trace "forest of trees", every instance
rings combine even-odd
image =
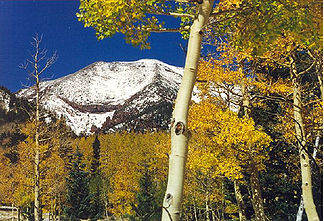
[[[84,25],[95,29],[99,40],[117,33],[123,33],[127,42],[142,48],[149,48],[149,35],[153,32],[180,32],[188,41],[184,74],[175,104],[170,130],[139,133],[128,131],[77,137],[67,128],[63,119],[43,120],[37,99],[34,113],[23,122],[17,122],[12,137],[6,132],[1,135],[0,162],[0,204],[18,206],[23,217],[37,221],[42,219],[42,213],[49,213],[52,220],[66,220],[75,221],[83,219],[97,220],[112,217],[119,217],[131,220],[175,220],[254,220],[258,221],[275,220],[323,220],[323,155],[322,140],[323,136],[322,31],[322,2],[315,0],[230,0],[215,2],[211,0],[193,1],[177,0],[173,1],[159,0],[141,1],[129,0],[81,0],[80,10],[77,16]],[[163,21],[164,15],[178,18],[179,27],[170,29]],[[199,89],[199,102],[192,101],[191,96],[194,85]],[[36,70],[36,93],[38,82]]]

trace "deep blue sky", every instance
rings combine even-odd
[[[132,61],[144,58],[151,58],[158,59],[169,64],[180,66],[184,66],[184,54],[179,45],[181,41],[184,46],[186,43],[181,38],[180,34],[174,33],[160,33],[152,34],[150,40],[152,48],[149,50],[141,50],[125,43],[123,36],[119,35],[99,41],[96,38],[93,28],[84,28],[82,23],[78,21],[75,15],[78,9],[79,1],[75,0],[64,1],[38,0],[0,0],[0,85],[7,87],[13,92],[18,90],[27,84],[31,84],[27,79],[27,73],[17,66],[22,63],[29,57],[29,53],[32,49],[31,42],[36,33],[44,35],[43,39],[42,46],[48,49],[49,54],[56,50],[59,56],[57,62],[44,74],[44,78],[51,77],[54,79],[73,73],[86,66],[96,61]]]

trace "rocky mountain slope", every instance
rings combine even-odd
[[[0,86],[0,128],[8,123],[17,123],[26,121],[29,117],[29,113],[32,112],[32,106],[34,106],[27,101],[28,100],[18,98],[11,92],[6,88],[2,86]],[[0,133],[1,133],[1,129],[0,129]]]
[[[69,125],[76,134],[88,134],[99,128],[104,131],[120,129],[129,129],[138,130],[158,128],[167,129],[171,115],[173,102],[181,80],[183,69],[178,67],[172,66],[156,60],[143,59],[135,62],[96,62],[84,68],[77,72],[55,80],[47,81],[41,83],[41,102],[43,107],[48,110],[55,112],[58,117],[64,117]],[[17,96],[26,98],[32,101],[35,97],[35,91],[33,87],[17,91]]]

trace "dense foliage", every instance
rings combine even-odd
[[[181,219],[186,220],[295,220],[303,197],[306,203],[313,202],[315,206],[305,204],[307,216],[323,220],[322,186],[323,182],[323,139],[322,18],[322,3],[315,0],[247,0],[227,0],[215,3],[207,24],[198,34],[205,34],[204,47],[210,49],[199,61],[196,85],[200,102],[190,102],[189,125],[187,133],[190,137]],[[163,209],[162,202],[167,180],[167,163],[170,157],[170,137],[167,131],[118,131],[111,133],[79,137],[73,136],[65,125],[64,120],[53,118],[51,123],[43,121],[38,125],[41,132],[40,154],[41,158],[40,169],[41,173],[42,209],[56,219],[60,216],[68,220],[126,217],[132,220],[158,220]],[[81,0],[80,10],[77,15],[86,27],[94,27],[99,40],[120,33],[124,34],[127,42],[142,48],[149,48],[148,38],[151,32],[178,31],[186,38],[199,9],[200,1],[176,1],[152,0],[148,1],[122,0]],[[10,95],[10,111],[0,106],[0,204],[17,206],[23,211],[30,211],[33,205],[33,190],[34,168],[32,157],[35,145],[35,122],[28,117],[27,102],[18,99],[4,88],[0,89]],[[169,29],[163,21],[164,16],[182,17],[177,29]],[[32,218],[31,213],[26,213],[26,217]]]

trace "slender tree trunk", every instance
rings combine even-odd
[[[250,172],[250,181],[252,196],[252,203],[255,214],[255,217],[257,221],[264,221],[266,220],[265,211],[264,213],[263,199],[261,193],[261,191],[259,179],[257,166],[253,159],[253,156],[250,156],[249,166]],[[248,95],[248,93],[244,79],[241,84],[242,90],[243,102],[242,100],[243,105],[244,115],[245,117],[249,118],[249,111],[250,101]]]
[[[207,195],[209,195],[207,191],[205,198],[205,207],[206,213],[205,211],[206,215],[206,221],[210,221],[210,217],[209,214],[210,216],[209,211],[209,196]]]
[[[203,3],[199,5],[199,12],[191,27],[183,78],[177,95],[171,126],[171,152],[169,160],[169,167],[167,188],[163,203],[162,220],[165,221],[178,221],[180,217],[180,213],[183,191],[184,175],[187,156],[188,142],[189,135],[187,127],[188,111],[193,88],[196,78],[197,69],[200,56],[202,36],[204,27],[206,24],[210,15],[214,0],[203,0]]]
[[[21,211],[19,207],[17,209],[17,221],[20,221],[20,215]]]
[[[40,221],[41,219],[41,214],[40,209],[41,211],[40,204],[40,171],[39,167],[40,161],[39,138],[39,120],[40,122],[39,109],[40,98],[39,91],[39,77],[37,69],[38,69],[37,64],[37,58],[35,55],[35,70],[36,86],[35,84],[36,90],[36,107],[35,132],[35,162],[34,160],[35,166],[34,176],[35,180],[34,189],[35,198],[34,202],[35,206],[34,211],[34,217],[35,221]]]
[[[105,200],[105,216],[107,220],[109,220],[108,211],[108,203],[106,199]]]
[[[316,62],[315,67],[317,78],[319,85],[321,93],[321,97],[323,100],[323,69],[322,67],[323,63],[322,58],[318,58],[318,56],[314,57],[315,56],[310,56],[317,61]]]
[[[216,210],[212,210],[212,217],[213,221],[217,221],[217,217],[215,211]]]
[[[304,203],[301,195],[301,199],[297,214],[296,219],[296,221],[302,221],[302,217],[304,210]]]
[[[12,212],[12,220],[14,220],[14,204],[12,202],[12,208],[11,206]]]
[[[246,218],[244,208],[244,203],[242,195],[240,189],[239,181],[238,180],[234,180],[234,187],[235,195],[238,207],[239,215],[239,220],[242,221],[246,221]]]
[[[320,65],[317,65],[316,69],[317,71],[317,76],[318,80],[321,93],[321,97],[323,98],[323,77],[322,73],[323,74],[321,70]]]
[[[304,204],[302,196],[301,199],[297,214],[296,219],[296,221],[302,221],[302,217],[304,210]],[[312,154],[313,159],[316,159],[317,151],[319,145],[320,137],[318,136],[317,135],[315,143],[315,147],[313,151],[313,156]]]
[[[263,200],[261,195],[261,191],[258,174],[258,171],[254,161],[251,158],[250,162],[249,167],[250,165],[250,179],[252,196],[253,208],[255,213],[255,217],[256,221],[265,221],[266,219],[266,217],[264,211]]]
[[[242,96],[242,101],[243,115],[247,118],[251,117],[250,116],[249,105],[250,107],[250,100],[248,94],[248,92],[245,80],[242,80],[241,84]]]
[[[193,220],[197,221],[198,220],[197,217],[197,210],[196,205],[194,200],[194,217],[195,219]]]
[[[304,205],[308,220],[311,221],[319,221],[319,217],[317,213],[313,198],[312,185],[312,176],[311,171],[310,160],[307,151],[304,149],[306,148],[305,131],[302,116],[302,111],[301,90],[300,77],[298,74],[295,59],[292,57],[290,57],[290,61],[291,69],[290,67],[291,76],[293,84],[293,109],[295,125],[295,129],[298,149],[299,149],[300,161],[302,181],[302,197],[304,201]]]
[[[33,76],[35,78],[36,102],[35,125],[35,134],[34,167],[34,207],[35,205],[34,212],[34,220],[39,221],[42,219],[41,206],[40,199],[41,201],[40,192],[40,145],[39,140],[40,132],[39,134],[40,127],[39,129],[40,123],[40,87],[39,89],[40,83],[40,78],[39,80],[40,75],[56,61],[57,57],[56,52],[49,58],[46,58],[46,49],[40,50],[40,44],[42,40],[42,36],[40,37],[37,35],[33,38],[34,42],[31,42],[36,52],[32,56],[34,60],[27,60],[25,64],[22,64],[18,67],[28,70],[29,75]],[[40,65],[40,61],[44,61],[44,65]],[[28,65],[31,65],[31,68],[28,68]]]

